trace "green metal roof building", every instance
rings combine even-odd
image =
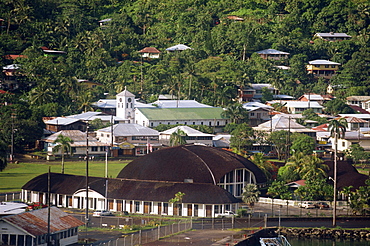
[[[211,108],[137,108],[135,114],[135,123],[145,126],[150,127],[155,127],[161,124],[176,125],[174,124],[195,125],[206,125],[212,127],[214,127],[216,132],[221,131],[223,127],[227,124],[229,119],[222,116],[223,108],[213,107]]]

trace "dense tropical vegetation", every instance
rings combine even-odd
[[[9,119],[10,108],[17,111],[18,119],[30,129],[35,129],[34,136],[21,135],[22,141],[16,140],[16,148],[22,148],[39,137],[42,127],[41,117],[68,115],[91,109],[91,103],[101,98],[112,96],[126,87],[144,101],[154,101],[158,94],[172,94],[184,99],[193,99],[215,106],[229,106],[234,104],[238,87],[254,83],[271,83],[283,93],[298,97],[305,92],[325,93],[328,81],[316,80],[305,72],[305,66],[310,59],[328,59],[342,64],[340,73],[330,82],[336,89],[334,93],[339,99],[349,95],[364,95],[370,92],[368,59],[369,55],[369,2],[362,0],[334,0],[316,1],[300,0],[282,1],[238,0],[225,2],[208,0],[155,1],[149,0],[127,1],[102,0],[84,1],[71,0],[15,1],[5,0],[0,3],[1,28],[0,33],[0,65],[4,66],[13,62],[21,65],[18,72],[20,87],[9,94],[1,96],[1,104],[7,103],[9,109],[2,109],[2,119]],[[266,48],[273,48],[290,53],[290,59],[282,61],[262,60],[255,52]],[[342,32],[352,35],[352,39],[340,42],[329,42],[312,38],[316,32]],[[150,46],[162,51],[160,59],[142,59],[137,51]],[[164,49],[180,43],[186,44],[192,48],[181,52],[168,53]],[[87,91],[78,79],[86,79],[102,85]],[[41,47],[66,52],[58,56],[44,56]],[[11,53],[24,55],[15,61],[4,58]],[[2,132],[2,138],[9,143],[9,131]],[[277,69],[276,65],[290,65],[290,70]],[[238,108],[232,105],[228,114],[237,113]],[[239,16],[243,21],[236,21],[228,16]],[[263,100],[268,100],[270,96],[265,91]],[[10,124],[3,122],[0,128],[3,129]]]
[[[42,117],[69,115],[91,110],[91,103],[101,98],[112,98],[125,87],[146,102],[154,102],[160,94],[170,94],[182,99],[193,99],[206,104],[225,107],[225,115],[233,120],[225,130],[236,136],[231,139],[231,147],[240,154],[247,154],[246,146],[254,143],[274,145],[280,159],[285,158],[288,162],[277,177],[277,182],[292,180],[291,175],[302,178],[316,167],[325,169],[317,159],[308,157],[312,151],[312,142],[303,136],[293,135],[288,137],[286,131],[273,132],[268,138],[248,126],[246,113],[239,104],[235,104],[238,88],[253,83],[269,83],[279,89],[281,93],[297,97],[307,92],[325,94],[329,85],[333,88],[336,99],[325,105],[326,113],[332,114],[352,112],[342,101],[348,95],[370,95],[370,24],[369,0],[269,0],[234,0],[230,1],[196,0],[161,1],[145,0],[93,0],[89,1],[67,0],[5,0],[0,2],[0,42],[0,66],[16,63],[21,67],[17,71],[19,88],[0,88],[10,93],[0,94],[0,170],[6,166],[6,157],[3,150],[9,146],[13,137],[14,147],[17,152],[33,146],[41,136],[44,128]],[[339,73],[331,80],[316,79],[306,72],[305,65],[314,59],[327,59],[341,64]],[[262,59],[254,52],[271,48],[291,53],[288,60],[275,61]],[[352,36],[350,40],[331,42],[313,38],[314,34],[324,32],[346,33]],[[154,47],[162,52],[159,59],[141,58],[139,51],[145,47]],[[273,167],[260,156],[255,156],[254,160],[270,178],[274,177]],[[180,43],[188,45],[191,49],[179,52],[166,52],[166,48]],[[78,79],[85,79],[101,84],[93,89],[87,89]],[[304,113],[305,119],[315,120],[321,123],[326,120],[309,111]],[[321,186],[322,173],[314,173],[318,178],[307,183],[312,186]],[[61,51],[60,55],[45,55],[41,47]],[[363,158],[357,149],[352,149],[350,154],[355,161]],[[262,101],[271,100],[271,94],[263,90]],[[14,61],[5,56],[11,54],[22,55]],[[278,65],[290,66],[289,70],[278,69]],[[239,16],[241,20],[237,21],[229,16]],[[183,139],[180,133],[174,143]],[[340,124],[332,127],[340,132]],[[275,104],[274,108],[281,109],[283,105]],[[305,165],[301,165],[299,158],[304,159]],[[283,172],[292,168],[293,172]],[[2,74],[1,81],[7,78]]]

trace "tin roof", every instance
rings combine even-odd
[[[352,36],[345,34],[347,33],[336,33],[331,32],[327,33],[316,33],[315,36],[318,36],[324,38],[336,37],[341,38],[346,37],[344,38],[349,38]]]
[[[170,120],[206,120],[223,119],[227,119],[221,115],[224,110],[221,108],[212,107],[210,108],[137,108],[147,119],[152,120],[159,120],[163,121]]]
[[[333,62],[328,60],[324,60],[318,59],[319,60],[315,60],[309,61],[310,66],[311,65],[342,65],[339,63]]]
[[[168,51],[181,51],[189,49],[193,49],[192,48],[186,45],[182,44],[178,44],[178,45],[173,46],[166,49]]]
[[[159,135],[170,135],[178,130],[178,129],[184,131],[187,135],[188,136],[215,136],[215,135],[204,133],[188,126],[177,126],[175,127],[159,133],[161,134]]]
[[[195,100],[158,100],[150,104],[154,105],[153,106],[157,105],[160,108],[206,108],[211,108],[212,106],[200,103]]]
[[[58,135],[62,135],[69,138],[75,142],[69,144],[73,147],[77,147],[86,146],[86,132],[82,132],[79,130],[62,130],[51,135],[44,139],[42,139],[46,142],[52,143],[53,142],[57,139]],[[89,146],[107,146],[107,144],[105,143],[100,142],[89,134],[89,137],[88,142]]]
[[[113,126],[113,135],[116,136],[158,136],[159,132],[153,129],[137,124],[117,124]],[[105,132],[110,133],[112,129],[110,128],[112,127],[108,127],[101,129],[97,130],[97,132]]]
[[[3,221],[9,223],[30,235],[35,237],[36,236],[43,235],[48,233],[48,207],[43,209],[33,210],[33,211],[21,213],[20,214],[7,216],[0,218]],[[84,222],[83,222],[55,207],[50,207],[50,232],[53,233],[84,225]]]
[[[267,49],[259,51],[258,51],[255,53],[262,54],[276,54],[289,55],[290,53],[285,52],[276,50],[274,49]]]

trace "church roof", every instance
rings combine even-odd
[[[216,148],[197,145],[180,145],[182,146],[170,147],[155,151],[131,162],[119,173],[117,177],[128,179],[177,182],[184,182],[184,180],[190,179],[195,183],[206,183],[217,184],[222,177],[235,169],[247,168],[255,174],[257,184],[266,182],[266,177],[260,169],[255,164],[243,157],[229,151]]]
[[[148,120],[160,120],[164,121],[169,120],[206,120],[223,119],[227,119],[221,115],[224,110],[221,108],[212,107],[210,108],[137,108]]]
[[[229,192],[218,186],[206,183],[193,183],[158,181],[142,180],[128,179],[93,177],[89,177],[89,188],[105,197],[115,199],[136,200],[149,201],[168,202],[179,191],[186,194],[183,198],[183,203],[223,204],[240,202],[240,200],[231,195]],[[58,194],[72,195],[76,192],[86,188],[86,176],[80,176],[56,173],[50,173],[50,192]],[[25,184],[22,189],[47,193],[47,173],[36,177]],[[109,185],[106,191],[106,185]]]
[[[121,96],[128,97],[135,97],[135,95],[130,92],[126,89],[125,90],[117,94],[116,97],[118,96],[123,97]]]

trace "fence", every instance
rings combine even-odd
[[[192,229],[192,220],[180,220],[182,221],[165,226],[159,226],[155,228],[146,230],[140,230],[139,232],[127,234],[119,238],[102,242],[82,244],[88,246],[129,246],[140,245],[151,242],[159,240],[161,238],[181,232]]]
[[[10,201],[21,200],[21,192],[14,192],[12,193],[0,193],[0,202],[5,202]]]

